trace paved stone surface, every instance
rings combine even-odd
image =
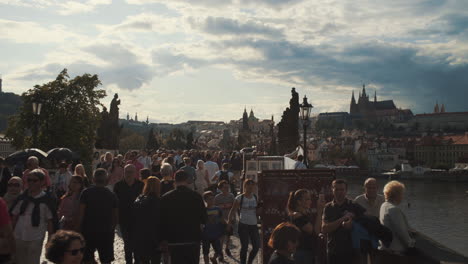
[[[236,264],[240,263],[240,244],[239,240],[237,236],[231,236],[231,245],[230,249],[231,251],[232,257],[224,256],[224,263],[231,264]],[[123,240],[120,238],[117,231],[116,233],[114,244],[114,248],[115,260],[113,263],[120,264],[125,264],[123,244]],[[46,260],[44,256],[45,250],[44,249],[41,259],[41,263],[51,263]],[[260,264],[260,260],[261,249],[254,263],[256,264]],[[200,264],[203,264],[204,262],[202,254],[201,253],[200,260]],[[215,253],[211,248],[210,253],[210,257]],[[98,260],[97,252],[96,254],[96,260]]]

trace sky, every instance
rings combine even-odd
[[[102,102],[108,105],[115,92],[121,97],[120,113],[121,117],[138,115],[139,119],[154,122],[180,123],[189,120],[227,121],[241,118],[244,108],[252,109],[257,117],[264,119],[274,117],[277,122],[290,101],[292,87],[296,87],[301,99],[305,94],[314,107],[313,113],[340,111],[348,111],[352,91],[358,94],[365,82],[368,95],[376,92],[379,100],[393,99],[398,108],[409,108],[415,113],[430,113],[436,102],[445,104],[447,111],[468,111],[468,0],[430,0],[232,0],[0,0],[0,73],[3,79],[3,91],[20,94],[38,84],[53,80],[66,67],[71,77],[85,73],[98,74],[108,95]]]

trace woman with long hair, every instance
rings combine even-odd
[[[121,163],[118,158],[114,158],[108,171],[109,178],[108,185],[108,189],[109,187],[112,191],[114,185],[123,178],[124,170],[124,169],[121,164]]]
[[[159,245],[161,241],[160,218],[160,180],[156,177],[152,176],[147,179],[141,195],[134,202],[133,214],[134,238],[133,237],[135,248],[135,259],[141,263],[145,264],[148,263],[160,263],[161,257],[161,252],[159,248]]]
[[[305,189],[301,189],[290,193],[287,206],[290,222],[297,226],[300,229],[301,233],[297,250],[294,256],[295,263],[300,264],[308,264],[315,263],[317,237],[321,230],[321,225],[323,209],[325,204],[324,198],[320,196],[317,200],[317,213],[315,216],[315,221],[313,221],[314,217],[311,211],[311,207],[312,201],[310,192]]]
[[[84,187],[84,179],[80,176],[76,175],[71,178],[68,188],[68,190],[61,198],[61,199],[58,211],[58,217],[60,220],[60,224],[62,229],[71,230],[75,229],[77,224],[78,219],[77,219],[79,211],[79,201],[80,195]]]
[[[204,168],[204,164],[203,160],[199,160],[197,161],[196,170],[196,177],[195,184],[196,190],[201,196],[205,191],[208,187],[209,187],[210,183],[208,175],[208,171]]]
[[[87,176],[84,166],[82,165],[84,164],[77,164],[75,167],[74,173],[73,175],[81,176],[82,177],[84,182],[84,186],[87,187],[91,184],[92,180],[93,179]]]

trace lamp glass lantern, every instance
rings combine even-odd
[[[313,107],[310,103],[308,103],[306,95],[305,97],[304,95],[303,102],[300,106],[300,116],[303,121],[307,121],[310,117],[311,111]]]
[[[33,114],[36,115],[40,115],[42,106],[43,105],[39,102],[32,102]]]

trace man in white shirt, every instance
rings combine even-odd
[[[148,155],[147,151],[145,150],[141,150],[140,155],[137,159],[144,167],[145,168],[150,169],[151,167],[151,163],[152,163],[151,159]]]
[[[207,153],[206,156],[205,168],[208,172],[208,178],[210,179],[211,183],[212,184],[216,184],[214,177],[217,171],[219,171],[219,167],[217,163],[212,161],[211,160],[211,154]]]
[[[374,178],[367,178],[364,184],[365,193],[356,197],[354,202],[362,206],[366,210],[365,214],[374,216],[379,218],[380,211],[381,205],[386,201],[382,195],[377,194],[378,188],[377,180]]]
[[[28,183],[28,189],[26,193],[18,197],[18,202],[13,206],[12,213],[12,219],[14,232],[16,240],[16,259],[18,264],[22,264],[39,263],[46,231],[48,232],[49,237],[54,233],[55,227],[53,222],[55,210],[51,208],[56,201],[45,193],[42,189],[45,176],[43,172],[39,169],[35,169],[30,172],[27,179]]]

